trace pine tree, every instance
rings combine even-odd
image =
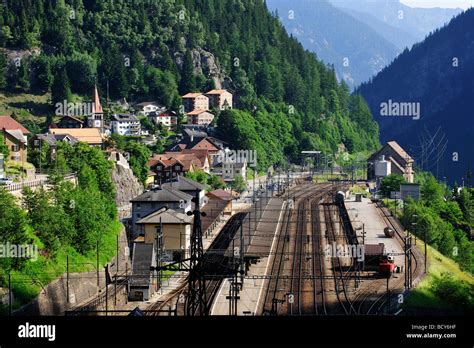
[[[195,91],[196,87],[196,78],[194,74],[194,65],[192,57],[190,50],[187,50],[184,56],[183,65],[181,73],[180,88],[180,94],[184,94]]]
[[[29,75],[29,70],[26,62],[22,62],[19,69],[19,73],[18,82],[20,87],[24,92],[28,91],[30,86]]]
[[[69,102],[72,100],[72,96],[71,92],[70,85],[66,70],[63,68],[59,70],[55,73],[54,81],[52,87],[52,100],[53,104],[59,103],[63,103],[65,101]]]
[[[7,77],[6,79],[8,63],[6,54],[0,54],[0,89],[5,89],[7,85]]]
[[[7,68],[6,81],[8,90],[13,91],[15,90],[18,84],[18,69],[16,65],[12,63],[10,63]]]

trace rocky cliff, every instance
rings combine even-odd
[[[124,167],[120,164],[116,164],[112,172],[112,179],[115,185],[116,189],[116,198],[115,200],[119,214],[120,218],[126,217],[130,212],[130,200],[143,192],[143,186],[133,174],[132,170]]]

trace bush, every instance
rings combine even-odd
[[[433,290],[437,296],[449,303],[454,307],[458,309],[470,311],[470,312],[474,311],[474,287],[462,281],[456,280],[451,274],[443,273],[440,278],[436,279],[433,285]]]
[[[382,181],[380,190],[383,196],[384,197],[389,198],[391,192],[396,191],[396,192],[400,191],[400,185],[405,182],[405,180],[402,175],[392,173],[384,178]]]

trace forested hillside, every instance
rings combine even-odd
[[[305,48],[317,54],[318,58],[329,64],[333,64],[340,80],[345,81],[352,90],[363,82],[376,75],[380,70],[391,62],[401,51],[392,43],[388,41],[375,30],[363,22],[359,20],[358,16],[353,16],[334,6],[325,0],[301,0],[293,2],[284,0],[268,0],[268,5],[271,10],[278,11],[279,16],[289,33],[299,40]]]
[[[36,52],[32,56],[24,55],[20,65],[8,64],[9,59],[0,59],[0,68],[6,72],[6,78],[0,81],[0,87],[11,93],[22,91],[33,93],[52,92],[52,101],[89,98],[93,85],[97,81],[102,96],[109,94],[111,101],[125,96],[130,101],[157,100],[174,110],[179,110],[180,94],[217,87],[227,88],[236,95],[238,111],[225,114],[226,119],[219,118],[219,123],[231,123],[240,131],[238,135],[220,132],[235,147],[252,146],[259,149],[260,165],[265,165],[289,159],[297,160],[301,150],[321,149],[333,153],[342,142],[349,151],[363,151],[378,146],[378,129],[362,97],[350,95],[347,87],[338,85],[334,71],[316,59],[315,55],[304,50],[300,43],[288,35],[278,20],[271,15],[264,2],[257,0],[138,0],[134,1],[116,0],[95,1],[91,0],[6,0],[7,6],[0,7],[0,46],[6,47],[10,60],[23,50]]]
[[[474,131],[474,125],[472,121],[472,111],[474,107],[474,101],[471,95],[474,88],[474,9],[470,9],[455,18],[445,27],[436,31],[420,44],[415,44],[411,50],[406,50],[390,65],[368,83],[361,86],[359,90],[366,98],[376,119],[380,126],[382,141],[396,139],[417,161],[417,165],[429,170],[440,180],[446,179],[452,183],[456,181],[460,184],[466,179],[471,179],[465,175],[474,163],[474,148],[472,144],[472,135]],[[401,103],[419,103],[421,112],[419,120],[412,117],[391,117],[381,116],[381,105],[390,101]]]

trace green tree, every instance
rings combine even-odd
[[[53,194],[43,189],[37,190],[33,192],[30,188],[23,189],[23,195],[22,203],[24,208],[28,213],[28,218],[36,236],[42,241],[50,257],[60,248],[62,244],[66,244],[70,243],[71,239],[75,232],[68,215],[64,212],[63,207],[54,203]]]
[[[28,91],[30,86],[29,73],[28,65],[27,65],[26,61],[22,61],[22,62],[19,68],[18,82],[20,87],[24,92]]]
[[[429,206],[439,206],[443,202],[444,196],[444,189],[436,180],[430,173],[421,186],[421,195],[424,202]]]
[[[114,43],[105,50],[103,59],[99,69],[102,72],[103,76],[102,80],[108,82],[108,89],[111,97],[116,99],[124,97],[127,97],[130,90],[129,81],[127,77],[128,72],[126,70],[126,57],[121,52],[118,46]]]
[[[35,79],[33,85],[36,88],[40,91],[45,92],[49,91],[53,82],[54,76],[52,75],[50,59],[44,55],[40,55],[32,61],[32,68]]]
[[[202,170],[197,170],[193,172],[188,172],[184,175],[188,178],[195,181],[207,186],[208,182],[209,175]]]
[[[397,191],[396,192],[400,191],[400,185],[405,182],[405,180],[402,175],[401,175],[393,173],[384,178],[381,183],[381,187],[380,190],[383,196],[386,197],[390,197],[390,193],[393,191]]]
[[[148,162],[151,156],[151,151],[145,146],[135,141],[129,141],[126,145],[124,150],[129,153],[129,163],[132,170],[135,176],[139,179],[141,183],[145,185],[146,181],[148,177]]]
[[[51,96],[53,104],[59,103],[63,103],[64,101],[68,102],[72,101],[72,95],[69,81],[66,69],[62,68],[64,69],[59,69],[56,73],[54,77],[54,81],[52,87],[52,96]]]
[[[86,53],[80,53],[76,52],[67,60],[66,64],[67,76],[74,76],[74,82],[72,86],[72,90],[77,93],[85,95],[91,95],[95,82],[97,78],[97,64],[94,58]]]
[[[18,70],[17,66],[14,63],[10,63],[7,68],[6,79],[7,85],[7,89],[11,91],[15,91],[18,84]]]
[[[101,243],[103,237],[103,233],[107,228],[111,221],[111,217],[108,213],[107,202],[105,197],[95,190],[90,188],[78,188],[73,193],[72,198],[74,202],[74,206],[70,214],[73,223],[76,228],[76,232],[73,238],[73,245],[80,253],[84,254],[96,248],[97,243]]]
[[[66,156],[67,156],[63,150],[58,149],[49,169],[49,173],[48,180],[52,185],[59,185],[64,179],[65,175],[71,172],[71,170],[67,163]]]
[[[183,60],[183,65],[181,71],[181,78],[179,86],[180,94],[185,94],[190,92],[194,92],[196,88],[196,78],[194,72],[194,65],[192,56],[190,50],[186,50]]]
[[[4,188],[0,187],[0,243],[4,244],[8,242],[12,244],[25,244],[29,242],[27,231],[28,225],[25,212],[17,205],[15,197],[5,190]],[[7,270],[11,268],[17,269],[21,268],[24,263],[24,261],[17,258],[0,258],[0,270]]]
[[[218,189],[222,189],[226,187],[225,183],[222,178],[214,174],[212,174],[208,179],[208,185],[214,190]]]
[[[5,89],[7,85],[7,81],[6,77],[7,73],[8,63],[7,57],[5,53],[0,53],[0,90],[1,90]]]
[[[42,170],[47,168],[50,166],[51,154],[51,150],[50,145],[46,142],[39,140],[41,141],[41,145],[39,149],[30,149],[27,154],[28,154],[28,162],[32,163],[37,169],[41,169]]]
[[[10,153],[8,145],[6,145],[5,140],[3,133],[0,133],[0,154],[3,154],[5,160],[6,159],[8,158]]]
[[[247,185],[243,177],[241,176],[236,176],[232,184],[232,188],[236,191],[240,193],[244,192],[246,190],[247,186]]]
[[[148,87],[148,95],[150,99],[156,99],[158,100],[167,107],[172,109],[176,109],[178,103],[179,105],[180,99],[179,95],[177,92],[177,84],[175,79],[173,75],[169,72],[164,72],[156,68],[152,67],[148,67],[146,73],[146,80]]]

